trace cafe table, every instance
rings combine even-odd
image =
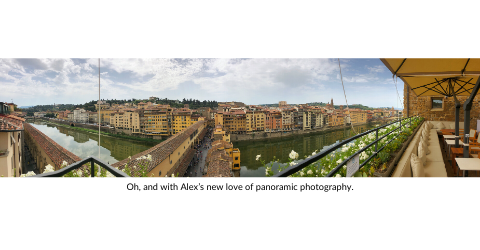
[[[480,171],[480,158],[455,158],[458,168],[463,171],[463,177],[465,177],[465,171]],[[459,172],[458,170],[457,175],[458,177]]]

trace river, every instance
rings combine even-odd
[[[260,161],[255,161],[256,155],[261,155],[261,159],[268,163],[272,162],[275,156],[279,162],[287,162],[289,153],[293,150],[298,153],[301,159],[305,159],[305,155],[311,155],[313,151],[321,149],[338,141],[351,137],[351,128],[345,128],[332,131],[327,131],[309,134],[261,140],[233,142],[235,148],[239,148],[241,153],[241,164],[240,177],[265,177],[265,170]],[[86,132],[55,125],[42,121],[38,121],[30,124],[35,127],[63,147],[83,159],[89,156],[98,156],[98,135]],[[114,137],[101,136],[101,155],[100,159],[110,164],[112,164],[146,150],[157,144],[156,143],[122,139]],[[367,124],[355,126],[355,130],[359,133],[372,129],[375,125]],[[273,169],[277,173],[278,164],[274,162]]]
[[[57,143],[69,151],[83,159],[89,156],[93,156],[98,157],[98,134],[94,134],[51,124],[43,121],[37,121],[30,124],[49,137]],[[130,140],[120,138],[105,136],[101,136],[100,159],[107,163],[112,164],[146,150],[158,144],[154,142],[149,142]]]
[[[351,137],[351,127],[348,128],[302,135],[279,138],[274,138],[265,140],[233,142],[235,148],[239,148],[241,155],[241,164],[240,177],[265,177],[265,170],[260,161],[255,161],[256,155],[261,155],[261,159],[270,165],[274,158],[280,162],[287,162],[289,157],[289,153],[293,150],[298,153],[300,159],[304,159],[306,155],[310,155],[316,150],[320,151],[323,147]],[[362,133],[375,127],[371,124],[364,124],[362,125],[354,126],[357,133]],[[278,164],[275,162],[272,168],[276,174],[277,172]]]

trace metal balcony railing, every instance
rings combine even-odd
[[[367,135],[373,132],[377,133],[376,134],[376,140],[357,151],[350,156],[338,165],[331,171],[325,177],[331,177],[335,175],[344,165],[354,157],[359,154],[363,152],[369,148],[373,146],[375,147],[375,152],[363,162],[359,165],[359,170],[372,159],[380,152],[391,142],[397,138],[400,133],[384,144],[381,148],[377,148],[378,146],[378,142],[393,132],[398,130],[402,131],[403,126],[405,126],[408,122],[411,126],[411,121],[413,118],[417,118],[417,116],[413,116],[406,118],[400,119],[393,122],[376,128],[357,135],[337,143],[326,149],[321,151],[312,157],[303,160],[299,162],[295,165],[291,166],[284,170],[272,176],[273,177],[287,177],[301,170],[314,162],[318,161],[324,157],[329,155],[331,152],[335,151],[344,145],[349,143],[357,139]],[[378,131],[383,128],[397,123],[400,123],[400,126],[394,129],[388,133],[379,138],[378,135]],[[402,121],[406,121],[403,124]]]
[[[91,164],[90,171],[90,176],[93,177],[95,176],[94,169],[94,164],[96,164],[100,167],[105,168],[105,169],[116,177],[131,177],[122,171],[118,170],[97,158],[92,156],[91,156],[82,160],[69,165],[59,170],[52,172],[36,175],[30,177],[61,177],[68,173],[77,169],[81,167],[85,164],[89,163]]]

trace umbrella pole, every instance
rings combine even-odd
[[[470,129],[470,111],[472,107],[473,101],[480,88],[480,77],[479,77],[471,93],[469,98],[465,101],[464,106],[464,138],[463,157],[465,158],[469,158],[469,135],[466,133],[469,133]]]
[[[453,95],[455,103],[455,146],[453,147],[458,148],[459,146],[459,114],[461,105],[459,101],[456,96],[454,89],[451,83],[451,80],[449,80],[449,87]]]
[[[459,146],[459,138],[460,140],[459,133],[459,116],[461,104],[460,103],[458,100],[455,100],[455,148],[458,148]]]

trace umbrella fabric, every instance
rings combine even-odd
[[[480,75],[480,59],[442,59],[436,58],[432,59],[404,58],[396,59],[380,59],[392,73],[395,76],[399,77],[410,86],[417,96],[445,96],[452,97],[454,94],[458,96],[469,96]]]

